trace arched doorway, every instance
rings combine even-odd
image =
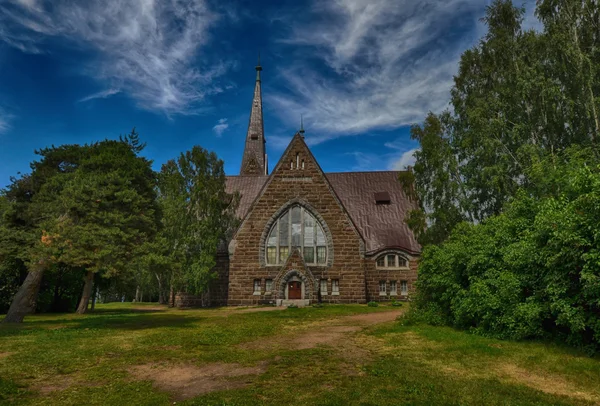
[[[278,289],[277,300],[278,305],[294,304],[300,306],[310,304],[310,301],[313,297],[314,282],[312,276],[308,270],[308,274],[297,269],[290,269],[292,270],[282,271],[278,276],[275,283]]]
[[[286,299],[291,300],[299,300],[304,299],[304,284],[297,276],[293,276],[287,281],[286,292]]]

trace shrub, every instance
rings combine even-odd
[[[446,242],[438,246],[429,246],[424,249],[420,262],[415,311],[410,317],[436,324],[444,324],[499,338],[514,339],[557,337],[569,344],[597,351],[600,347],[600,227],[600,166],[586,163],[585,154],[580,151],[571,151],[565,160],[549,176],[539,195],[522,192],[506,207],[502,214],[491,217],[479,224],[461,224],[455,228]]]
[[[368,301],[368,306],[371,307],[378,307],[379,305],[378,303],[374,301],[370,301],[369,303]]]

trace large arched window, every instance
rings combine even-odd
[[[267,239],[266,260],[268,265],[282,265],[294,248],[298,248],[303,255],[306,264],[311,265],[325,265],[327,260],[327,245],[324,231],[317,219],[300,205],[295,205],[285,212],[276,220],[271,229]]]

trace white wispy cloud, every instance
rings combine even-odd
[[[116,94],[120,93],[120,89],[118,89],[110,88],[84,97],[78,100],[78,102],[84,102],[89,101],[95,99],[101,98],[101,99],[109,97]]]
[[[45,52],[46,41],[52,37],[66,38],[70,44],[92,52],[95,58],[87,62],[84,73],[106,84],[112,89],[119,89],[134,99],[141,108],[171,114],[192,114],[198,112],[198,106],[208,95],[221,92],[223,87],[214,81],[227,71],[228,63],[210,60],[201,52],[210,39],[209,31],[221,17],[210,8],[206,0],[88,0],[84,1],[68,0],[5,0],[0,6],[0,40],[25,52]]]
[[[334,0],[325,2],[316,0],[312,5],[310,18],[293,18],[292,34],[283,40],[283,46],[293,46],[305,51],[296,51],[297,56],[289,66],[282,69],[280,73],[287,85],[287,90],[266,97],[286,122],[294,122],[299,111],[304,111],[306,120],[319,135],[314,135],[314,144],[340,136],[357,134],[377,129],[396,128],[422,121],[428,111],[439,112],[447,107],[454,75],[457,71],[460,54],[476,42],[480,33],[478,19],[482,17],[490,0],[424,0],[420,1],[382,0]]]
[[[222,136],[223,132],[227,130],[229,126],[227,118],[221,118],[223,119],[219,119],[217,124],[212,128],[213,131],[216,135],[218,137]]]
[[[411,149],[411,150],[404,152],[393,164],[391,169],[396,170],[404,170],[408,167],[414,166],[417,158],[413,155],[420,149]]]
[[[6,132],[11,128],[11,124],[10,123],[14,117],[14,115],[9,113],[4,109],[0,106],[0,134],[2,134]]]

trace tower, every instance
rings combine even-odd
[[[265,151],[265,143],[262,104],[261,79],[260,74],[262,70],[260,63],[260,54],[256,68],[256,79],[254,93],[245,145],[240,172],[240,175],[264,175],[268,174],[268,168],[267,157]]]

